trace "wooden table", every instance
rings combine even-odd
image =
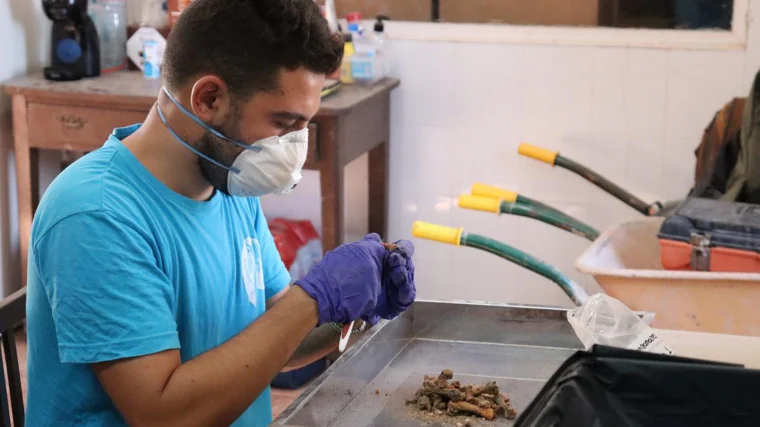
[[[142,122],[155,102],[160,89],[161,81],[144,79],[139,72],[118,72],[75,82],[50,82],[38,74],[10,80],[4,84],[4,92],[12,96],[13,131],[16,160],[22,279],[26,284],[26,262],[32,220],[39,198],[38,171],[38,149],[92,151],[102,146],[114,128]],[[388,146],[390,131],[390,91],[399,85],[399,80],[387,79],[371,87],[345,86],[336,93],[325,98],[318,113],[309,125],[310,131],[309,151],[305,168],[320,171],[322,210],[322,237],[325,250],[330,250],[343,242],[344,226],[344,167],[352,161],[367,152],[369,161],[369,231],[385,236],[387,231]]]

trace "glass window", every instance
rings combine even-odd
[[[499,23],[517,25],[569,26],[669,29],[701,29],[730,30],[733,7],[733,0],[335,0],[339,19],[351,12],[360,12],[365,19],[371,19],[380,14],[389,16],[392,20],[464,23]]]

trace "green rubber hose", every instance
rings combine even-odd
[[[571,171],[585,179],[629,206],[641,213],[647,216],[655,216],[662,208],[662,203],[656,202],[651,204],[647,203],[589,168],[563,156],[557,155],[555,161],[555,165]]]
[[[566,218],[572,221],[577,221],[576,219],[555,208],[551,206],[530,198],[522,195],[518,195],[515,202],[516,203],[539,208],[551,212],[557,216]]]
[[[561,156],[559,152],[549,150],[526,143],[522,143],[518,148],[518,153],[524,156],[555,166],[561,167],[575,173],[618,199],[646,216],[653,216],[658,214],[662,210],[663,206],[660,202],[649,204],[605,178],[599,174],[585,166],[565,157]]]
[[[477,210],[499,214],[509,214],[527,217],[541,221],[593,241],[599,236],[599,232],[586,224],[555,209],[539,203],[523,196],[517,196],[510,199],[504,198],[500,199],[484,196],[460,195],[457,202],[458,206],[465,209]]]
[[[458,246],[466,246],[486,251],[530,270],[557,283],[574,303],[581,305],[588,299],[588,295],[584,289],[567,277],[554,267],[504,243],[480,235],[464,233],[464,227],[456,228],[419,221],[415,221],[412,227],[412,235],[415,237]]]
[[[483,250],[505,259],[534,272],[558,284],[573,302],[577,305],[581,305],[588,299],[588,295],[582,287],[574,282],[554,267],[524,252],[496,240],[475,234],[467,234],[463,233],[461,239],[461,245]]]
[[[555,211],[559,214],[564,215],[562,212],[550,206],[538,201],[523,195],[519,194],[516,199],[516,203],[543,208],[543,209]]]
[[[517,203],[502,202],[500,208],[502,213],[532,218],[580,236],[590,241],[594,241],[598,238],[600,233],[595,229],[583,223],[552,208],[548,208],[537,205],[532,206],[527,204],[519,203],[519,198]]]

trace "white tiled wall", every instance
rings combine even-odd
[[[552,204],[601,229],[639,214],[572,174],[516,155],[517,145],[524,141],[554,149],[593,168],[646,200],[667,200],[685,196],[693,179],[694,152],[704,128],[717,110],[734,96],[745,96],[760,64],[760,25],[751,19],[749,47],[746,51],[694,51],[394,41],[394,72],[403,82],[392,98],[390,239],[410,238],[411,223],[418,219],[457,227],[494,237],[548,261],[588,286],[595,286],[593,280],[574,271],[573,262],[588,245],[587,241],[528,219],[496,216],[456,209],[456,196],[477,181],[503,186]],[[415,240],[419,297],[437,299],[460,299],[565,305],[570,302],[556,287],[544,279],[490,255],[467,248],[458,248]],[[265,200],[269,215],[287,213],[279,208],[281,201]],[[346,180],[357,183],[367,171],[357,167]],[[760,10],[760,0],[751,0],[751,10]],[[363,212],[358,204],[348,210]]]

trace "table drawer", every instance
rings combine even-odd
[[[143,122],[148,113],[134,110],[101,109],[50,104],[30,103],[27,105],[28,111],[29,143],[32,147],[52,149],[82,151],[90,151],[98,148],[103,145],[114,128]]]
[[[308,124],[309,134],[308,149],[306,161],[304,167],[306,169],[318,169],[317,165],[319,160],[319,141],[318,136],[319,127],[317,123],[312,122]]]

